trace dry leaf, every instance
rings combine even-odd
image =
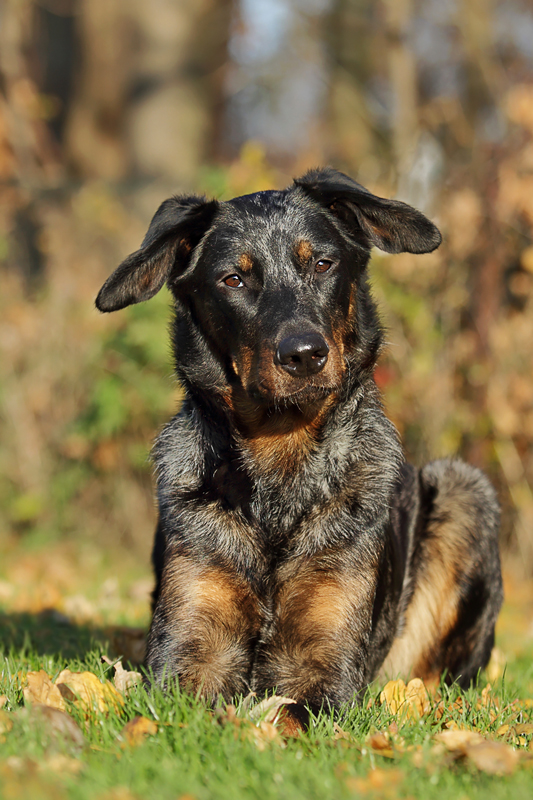
[[[393,714],[400,714],[412,719],[417,719],[431,711],[431,703],[428,694],[428,690],[421,679],[415,678],[406,685],[403,680],[389,681],[385,686],[380,695],[380,700],[382,704],[386,704],[389,710]]]
[[[224,726],[228,724],[239,726],[247,720],[237,716],[235,705],[230,704],[223,708],[216,708],[214,712],[216,721],[220,724]]]
[[[366,741],[368,745],[373,751],[377,752],[381,755],[388,757],[392,757],[394,755],[388,735],[379,732],[369,736]]]
[[[49,757],[39,765],[39,770],[48,770],[64,774],[76,775],[83,769],[83,762],[77,759],[58,753]]]
[[[533,733],[533,723],[519,723],[514,725],[515,730],[518,735],[528,735]]]
[[[250,724],[245,727],[242,734],[243,738],[249,741],[253,741],[259,751],[263,751],[271,744],[277,744],[281,746],[286,746],[276,726],[270,722],[262,721],[258,725]]]
[[[503,652],[503,651],[496,647],[494,647],[491,653],[490,661],[486,668],[486,673],[489,680],[494,683],[502,676],[507,662],[507,658]],[[533,248],[529,248],[533,252]]]
[[[499,742],[488,740],[475,731],[467,730],[454,730],[441,732],[434,737],[436,741],[443,744],[447,749],[458,757],[464,757],[481,771],[499,775],[510,774],[516,767],[520,756],[509,745]]]
[[[356,794],[384,797],[397,797],[397,790],[398,784],[404,780],[404,773],[396,769],[384,769],[376,768],[370,770],[366,778],[354,777],[347,778],[345,782],[347,788]]]
[[[303,732],[307,731],[308,721],[308,713],[303,707],[298,705],[293,699],[280,696],[274,696],[264,700],[259,703],[248,712],[248,716],[253,720],[259,720],[276,725],[279,733],[284,739],[297,737]],[[301,712],[294,714],[288,706],[293,706]]]
[[[421,679],[416,678],[409,681],[406,687],[405,699],[409,709],[408,716],[420,717],[431,712],[431,703],[428,695],[428,691],[425,685]]]
[[[271,723],[275,723],[277,720],[281,710],[285,706],[296,703],[296,701],[290,698],[275,695],[260,702],[249,711],[249,717],[253,720],[262,720]]]
[[[114,662],[106,656],[102,656],[100,660],[114,667],[114,683],[117,690],[125,695],[129,693],[133,687],[141,683],[143,679],[141,673],[134,671],[129,671],[124,669],[120,660]]]
[[[0,735],[2,736],[12,730],[13,722],[12,715],[8,712],[0,708]]]
[[[437,734],[434,737],[435,741],[443,744],[450,752],[459,751],[463,751],[469,745],[482,743],[484,740],[483,736],[475,731],[463,729],[447,730]]]
[[[343,740],[352,741],[352,737],[339,726],[337,722],[334,722],[334,740]]]
[[[7,702],[8,699],[6,695],[1,695],[0,698],[0,709],[2,709]]]
[[[65,669],[57,676],[56,685],[63,697],[75,702],[79,702],[86,712],[97,709],[102,712],[106,712],[112,709],[119,710],[124,703],[123,698],[109,681],[101,683],[95,674],[88,672],[75,672]]]
[[[121,734],[126,744],[130,746],[135,746],[140,744],[145,740],[147,736],[156,735],[158,728],[157,722],[142,716],[136,716],[123,727]]]
[[[139,800],[138,796],[132,793],[129,788],[120,786],[111,789],[104,793],[99,795],[98,800]]]
[[[400,679],[395,681],[388,681],[380,694],[380,700],[382,704],[386,704],[389,711],[393,714],[397,714],[400,709],[405,703],[406,684]]]
[[[61,710],[66,710],[66,705],[60,691],[57,686],[53,684],[50,678],[44,670],[36,672],[28,672],[26,676],[27,683],[23,690],[25,702],[30,704],[33,703],[45,705]]]
[[[469,745],[466,750],[466,756],[479,770],[489,774],[502,775],[507,775],[512,773],[518,764],[519,756],[517,752],[511,747],[503,743],[486,740],[481,743],[473,745]]]
[[[67,713],[59,709],[41,704],[36,704],[31,707],[30,714],[30,718],[38,724],[42,725],[47,733],[56,739],[60,739],[81,748],[86,743],[83,734],[75,720]]]

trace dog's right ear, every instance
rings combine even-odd
[[[218,209],[218,203],[214,201],[207,201],[203,198],[192,196],[190,197],[175,197],[164,201],[155,214],[140,249],[125,259],[103,285],[96,299],[96,307],[103,312],[111,312],[149,299],[155,295],[169,278],[180,276],[187,267],[193,250],[212,223]]]

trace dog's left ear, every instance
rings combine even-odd
[[[357,223],[369,239],[369,243],[389,253],[409,252],[418,254],[430,252],[438,247],[442,239],[440,232],[421,212],[402,202],[377,197],[349,177],[331,168],[310,170],[303,178],[295,179],[294,184],[322,205],[329,208],[349,224],[350,217]]]
[[[125,259],[103,285],[96,299],[96,307],[103,312],[111,312],[150,299],[160,290],[165,282],[181,276],[189,264],[191,253],[211,225],[218,209],[218,203],[200,197],[174,197],[164,201],[154,215],[140,249]]]

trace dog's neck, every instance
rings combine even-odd
[[[214,396],[189,397],[181,417],[191,433],[200,437],[198,450],[204,454],[205,462],[200,469],[197,486],[201,493],[243,513],[258,522],[262,529],[265,525],[283,535],[293,529],[299,518],[313,507],[321,507],[344,486],[349,494],[358,494],[358,486],[373,496],[374,509],[379,495],[386,507],[402,458],[396,432],[381,410],[379,391],[370,375],[365,382],[353,387],[341,397],[330,395],[306,414],[282,412],[276,415],[257,408],[224,404]]]

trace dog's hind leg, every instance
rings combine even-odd
[[[494,491],[482,472],[459,461],[442,460],[430,463],[420,473],[421,508],[404,590],[404,612],[401,616],[397,634],[380,672],[382,678],[419,677],[427,681],[437,680],[445,672],[448,680],[456,680],[463,686],[467,686],[487,663],[493,646],[495,621],[502,602],[502,586],[498,546],[499,510]]]

